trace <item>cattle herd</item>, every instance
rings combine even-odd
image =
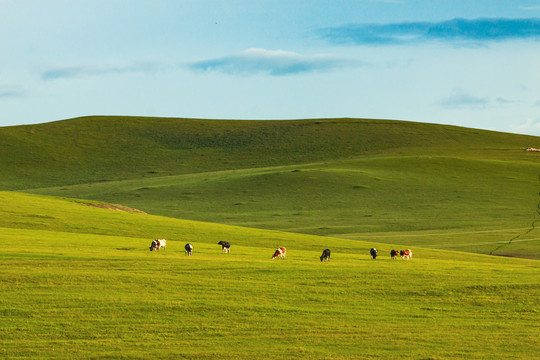
[[[412,251],[408,249],[397,251],[399,250],[392,249],[390,253],[391,259],[396,259],[399,254],[403,260],[407,260],[412,259]],[[150,251],[156,250],[157,251],[166,248],[166,239],[156,239],[151,242]],[[278,247],[271,258],[272,260],[277,258],[284,260],[286,255],[286,247]],[[227,241],[219,241],[218,244],[222,246],[222,253],[230,254],[230,250],[231,244]],[[329,249],[325,249],[320,257],[321,262],[330,260],[331,250]],[[188,242],[185,246],[185,256],[191,256],[193,251],[193,245]],[[376,259],[379,251],[375,248],[370,248],[370,254],[372,259]]]

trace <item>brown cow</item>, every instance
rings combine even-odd
[[[407,250],[402,250],[401,249],[400,254],[402,258],[407,260],[412,259],[412,251],[409,249],[405,249]]]
[[[281,247],[277,249],[276,250],[273,256],[272,255],[272,260],[278,257],[284,260],[285,258],[286,252],[286,248],[282,247]]]

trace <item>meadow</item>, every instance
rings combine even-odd
[[[100,201],[124,205],[157,215],[263,229],[355,239],[362,239],[374,235],[381,242],[393,242],[491,254],[540,259],[540,237],[534,224],[538,219],[540,154],[525,152],[526,147],[540,147],[536,137],[430,124],[363,119],[324,119],[281,121],[251,121],[114,117],[87,117],[51,123],[0,129],[0,189]]]
[[[525,147],[540,147],[540,138],[439,125],[364,119],[322,119],[283,121],[251,121],[114,117],[87,117],[45,124],[0,128],[0,358],[15,359],[533,359],[539,353],[540,257],[539,153],[524,152]],[[390,249],[412,248],[413,260],[390,260]],[[167,249],[150,253],[150,241],[166,237]],[[287,247],[287,260],[270,260],[275,248]],[[232,242],[231,255],[221,254],[220,240]],[[318,258],[326,247],[333,251],[330,262],[321,262]],[[187,241],[195,246],[192,258],[183,253]],[[368,254],[373,246],[380,251],[375,261]]]
[[[489,254],[502,243],[518,236],[520,241],[498,249],[495,254],[540,259],[540,234],[536,228],[524,236],[538,216],[536,211],[539,201],[537,175],[540,171],[540,163],[535,165],[459,159],[444,157],[384,157],[376,157],[325,163],[226,171],[150,178],[142,180],[127,180],[31,190],[27,192],[98,200],[122,204],[159,215],[257,228],[356,239],[377,236],[378,242],[393,242],[399,238],[400,242],[413,245],[434,245]],[[526,242],[526,248],[520,247]]]
[[[439,359],[477,359],[530,358],[538,349],[538,305],[540,292],[537,261],[414,248],[412,261],[390,260],[391,245],[360,241],[219,225],[104,209],[55,198],[4,192],[0,194],[1,243],[0,358],[98,359],[149,358],[224,359],[259,358],[362,359],[366,358]],[[158,252],[149,252],[150,233],[159,230],[168,240],[167,248]],[[277,243],[288,248],[286,261],[269,260]],[[222,254],[216,241],[227,239],[233,243],[231,255]],[[331,261],[321,263],[318,257],[325,246],[333,249]],[[183,246],[188,240],[196,248],[192,257],[185,257]],[[368,256],[371,246],[377,246],[381,255],[375,261]]]

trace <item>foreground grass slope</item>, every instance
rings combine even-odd
[[[273,358],[348,359],[378,358],[427,359],[475,359],[532,358],[538,351],[539,316],[537,308],[540,298],[537,261],[506,258],[415,248],[413,261],[390,260],[388,255],[391,245],[211,224],[97,208],[75,201],[6,192],[0,192],[0,306],[0,357],[54,359],[82,358],[199,359]],[[148,251],[149,241],[158,234],[169,239],[167,249],[158,253]],[[284,261],[270,261],[269,256],[276,245],[288,247],[288,258]],[[220,238],[233,242],[232,255],[223,255],[216,243]],[[323,247],[332,247],[333,253],[330,263],[321,263],[318,258]],[[184,257],[183,246],[188,240],[195,245],[194,257]],[[378,246],[382,256],[375,261],[368,258],[368,248]]]

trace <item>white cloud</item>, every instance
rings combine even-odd
[[[353,61],[338,58],[334,56],[325,54],[311,55],[302,55],[294,52],[281,50],[270,50],[258,48],[250,48],[236,55],[229,56],[201,61],[193,63],[189,66],[192,70],[203,71],[217,71],[229,74],[251,75],[258,73],[264,73],[275,76],[279,76],[303,73],[327,71],[340,67],[349,66],[353,65]]]

